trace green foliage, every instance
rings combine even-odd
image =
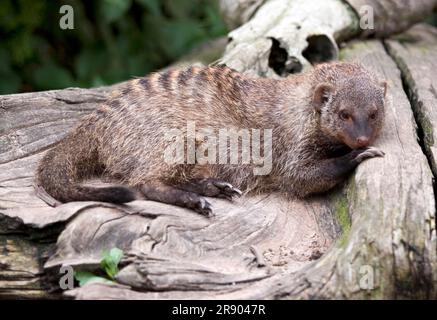
[[[102,268],[111,279],[114,279],[115,275],[118,273],[119,269],[118,270],[118,265],[121,260],[123,256],[123,251],[117,248],[112,248],[109,252],[105,252],[104,255],[101,265]]]
[[[102,0],[100,8],[101,12],[101,16],[104,18],[106,22],[111,23],[119,19],[127,12],[130,7],[132,3],[132,1],[130,0]]]
[[[103,277],[97,276],[90,272],[84,271],[79,271],[74,273],[74,275],[80,286],[83,286],[89,283],[95,282],[104,283],[111,283],[113,282]]]
[[[339,197],[336,201],[335,206],[335,212],[336,218],[342,230],[341,231],[341,235],[337,243],[338,243],[340,247],[344,247],[347,243],[351,226],[351,222],[349,214],[348,203],[348,202],[347,198],[343,198]]]
[[[203,42],[226,34],[226,29],[220,18],[216,1],[198,0],[108,0],[87,1],[73,0],[61,1],[29,0],[1,0],[0,8],[0,94],[28,91],[54,89],[72,86],[88,87],[112,84],[162,68]],[[62,30],[59,26],[59,21],[63,14],[58,13],[62,4],[71,5],[74,11],[74,30]]]
[[[117,248],[113,248],[109,251],[105,251],[103,254],[103,257],[100,264],[102,271],[104,271],[109,279],[105,277],[96,275],[90,272],[86,271],[79,271],[74,273],[75,278],[79,283],[80,286],[83,286],[88,283],[95,282],[108,283],[112,283],[116,275],[119,271],[118,266],[123,256],[123,251]]]
[[[432,25],[437,27],[437,9],[436,9],[426,18],[425,22],[426,22]]]

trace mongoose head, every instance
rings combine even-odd
[[[353,75],[334,83],[325,82],[318,84],[314,90],[313,100],[319,119],[320,130],[329,136],[353,149],[362,148],[367,147],[372,144],[378,135],[382,127],[384,118],[384,106],[387,87],[386,82],[379,82],[367,73]]]

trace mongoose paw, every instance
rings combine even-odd
[[[211,217],[213,216],[212,205],[205,199],[201,197],[198,197],[195,201],[193,208],[193,210],[207,217]]]
[[[381,150],[377,148],[373,147],[369,147],[369,148],[358,150],[361,152],[353,159],[356,161],[359,163],[360,163],[366,159],[377,157],[384,157],[385,153]]]
[[[220,192],[217,196],[231,200],[234,196],[238,196],[238,197],[242,195],[242,191],[237,188],[236,188],[229,183],[223,181],[215,180],[214,179],[213,184]]]

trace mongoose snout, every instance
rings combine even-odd
[[[339,183],[364,159],[384,156],[383,152],[371,146],[377,138],[384,122],[384,108],[387,85],[359,64],[334,62],[317,65],[307,73],[294,75],[281,79],[260,78],[241,74],[225,66],[203,67],[190,67],[186,69],[172,69],[129,81],[123,89],[115,93],[93,113],[83,118],[79,125],[44,156],[36,172],[37,185],[58,201],[100,201],[123,203],[134,200],[139,192],[145,198],[191,209],[208,216],[212,214],[212,205],[203,197],[218,197],[230,200],[243,193],[261,193],[279,191],[300,198],[316,193],[326,192]],[[235,150],[226,141],[225,146],[210,144],[219,139],[204,139],[196,133],[189,134],[190,124],[195,124],[196,128],[217,133],[224,129],[236,130],[239,134]],[[175,142],[167,137],[174,130],[183,135],[179,162],[167,162],[165,157]],[[103,175],[119,181],[120,186],[101,188],[89,187],[82,184],[87,178]],[[254,155],[263,156],[263,170],[259,170],[261,165],[252,157],[246,162],[241,161],[247,154]],[[238,162],[231,162],[232,155],[221,153],[236,150]],[[250,141],[249,147],[244,150],[243,141]],[[196,149],[195,153],[188,153],[191,147]],[[244,132],[251,134],[244,140]],[[253,143],[259,140],[259,146]]]
[[[356,140],[356,144],[358,148],[364,148],[369,146],[370,142],[370,138],[367,136],[359,136]]]

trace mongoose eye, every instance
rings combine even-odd
[[[369,118],[372,120],[375,120],[377,116],[376,112],[371,114],[370,114]]]
[[[349,114],[347,112],[343,111],[342,110],[339,114],[340,119],[345,121],[350,119],[351,118]]]

